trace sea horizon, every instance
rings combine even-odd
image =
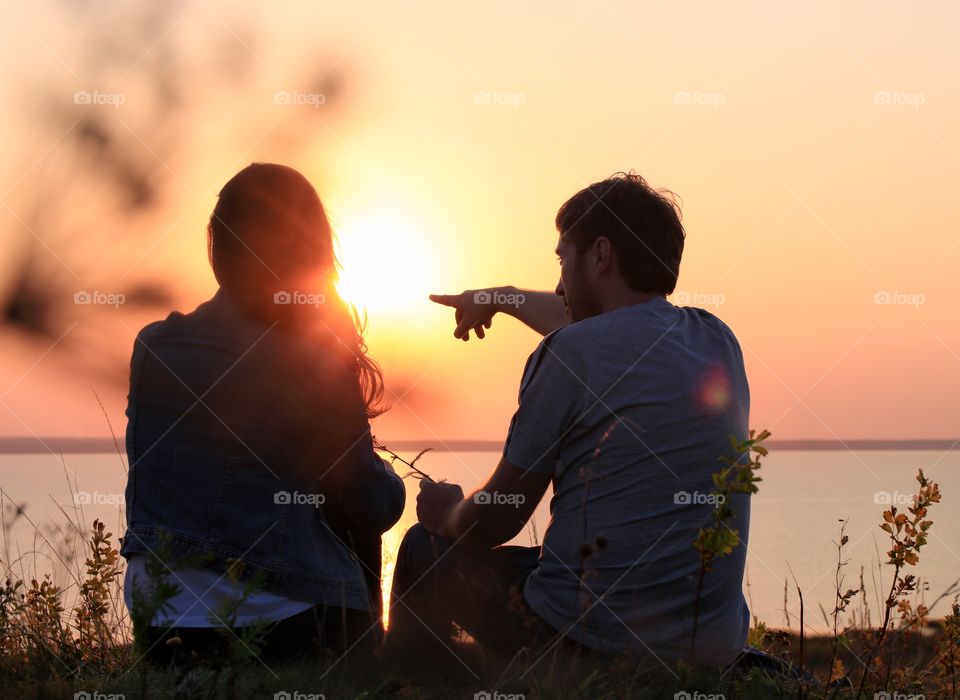
[[[960,450],[960,438],[910,439],[837,438],[833,439],[770,439],[764,443],[770,450],[791,451],[920,450],[948,451]],[[0,454],[39,454],[56,451],[72,454],[93,454],[114,452],[123,442],[122,437],[86,437],[58,436],[41,437],[19,436],[0,436]],[[400,452],[415,452],[427,449],[437,452],[499,452],[503,446],[503,440],[459,438],[444,439],[434,437],[421,439],[381,439],[382,443],[392,450]]]

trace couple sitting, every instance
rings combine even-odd
[[[675,287],[685,235],[673,202],[637,176],[619,174],[576,193],[557,213],[559,280],[555,293],[496,288],[432,298],[456,309],[457,338],[483,337],[497,312],[514,316],[544,336],[525,366],[503,454],[488,480],[468,496],[458,485],[421,480],[416,523],[404,536],[394,571],[387,650],[449,649],[456,626],[490,649],[509,654],[524,646],[548,649],[558,644],[605,653],[629,652],[665,659],[687,657],[696,624],[694,660],[713,665],[731,662],[745,644],[749,615],[741,590],[749,522],[749,496],[735,493],[730,503],[743,545],[715,563],[698,593],[699,556],[692,542],[711,517],[711,505],[689,494],[710,494],[721,455],[733,456],[729,437],[747,437],[749,395],[741,351],[732,330],[709,312],[667,302]],[[321,651],[375,653],[382,643],[381,535],[399,520],[406,500],[403,481],[373,449],[369,420],[378,414],[384,389],[378,367],[366,353],[361,324],[337,295],[331,229],[316,191],[297,171],[279,165],[253,164],[225,184],[209,222],[209,258],[221,289],[197,309],[144,327],[134,343],[128,411],[127,529],[121,552],[129,560],[125,590],[140,645],[149,658],[163,663],[189,652],[214,654],[235,637],[244,644],[260,631],[258,652],[271,659]],[[551,519],[540,547],[503,546],[520,532],[552,484]],[[156,596],[158,573],[177,586],[170,596]]]

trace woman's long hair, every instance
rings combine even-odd
[[[248,315],[267,323],[278,323],[295,331],[309,329],[328,342],[331,349],[356,370],[364,398],[368,418],[382,413],[383,381],[379,366],[368,354],[363,335],[365,324],[355,308],[341,298],[335,286],[340,267],[334,251],[332,230],[317,192],[302,174],[288,166],[266,163],[253,163],[237,173],[222,189],[208,225],[208,255],[217,280],[230,296]]]

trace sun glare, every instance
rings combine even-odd
[[[337,229],[339,257],[343,269],[337,287],[344,299],[373,313],[386,310],[400,313],[426,301],[429,291],[429,272],[432,263],[421,238],[410,228],[397,221],[383,217],[341,221]]]

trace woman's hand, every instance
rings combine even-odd
[[[420,491],[417,498],[417,514],[419,522],[430,532],[439,536],[446,536],[446,528],[451,511],[464,499],[464,493],[461,487],[455,484],[433,482],[423,478],[420,482]]]

